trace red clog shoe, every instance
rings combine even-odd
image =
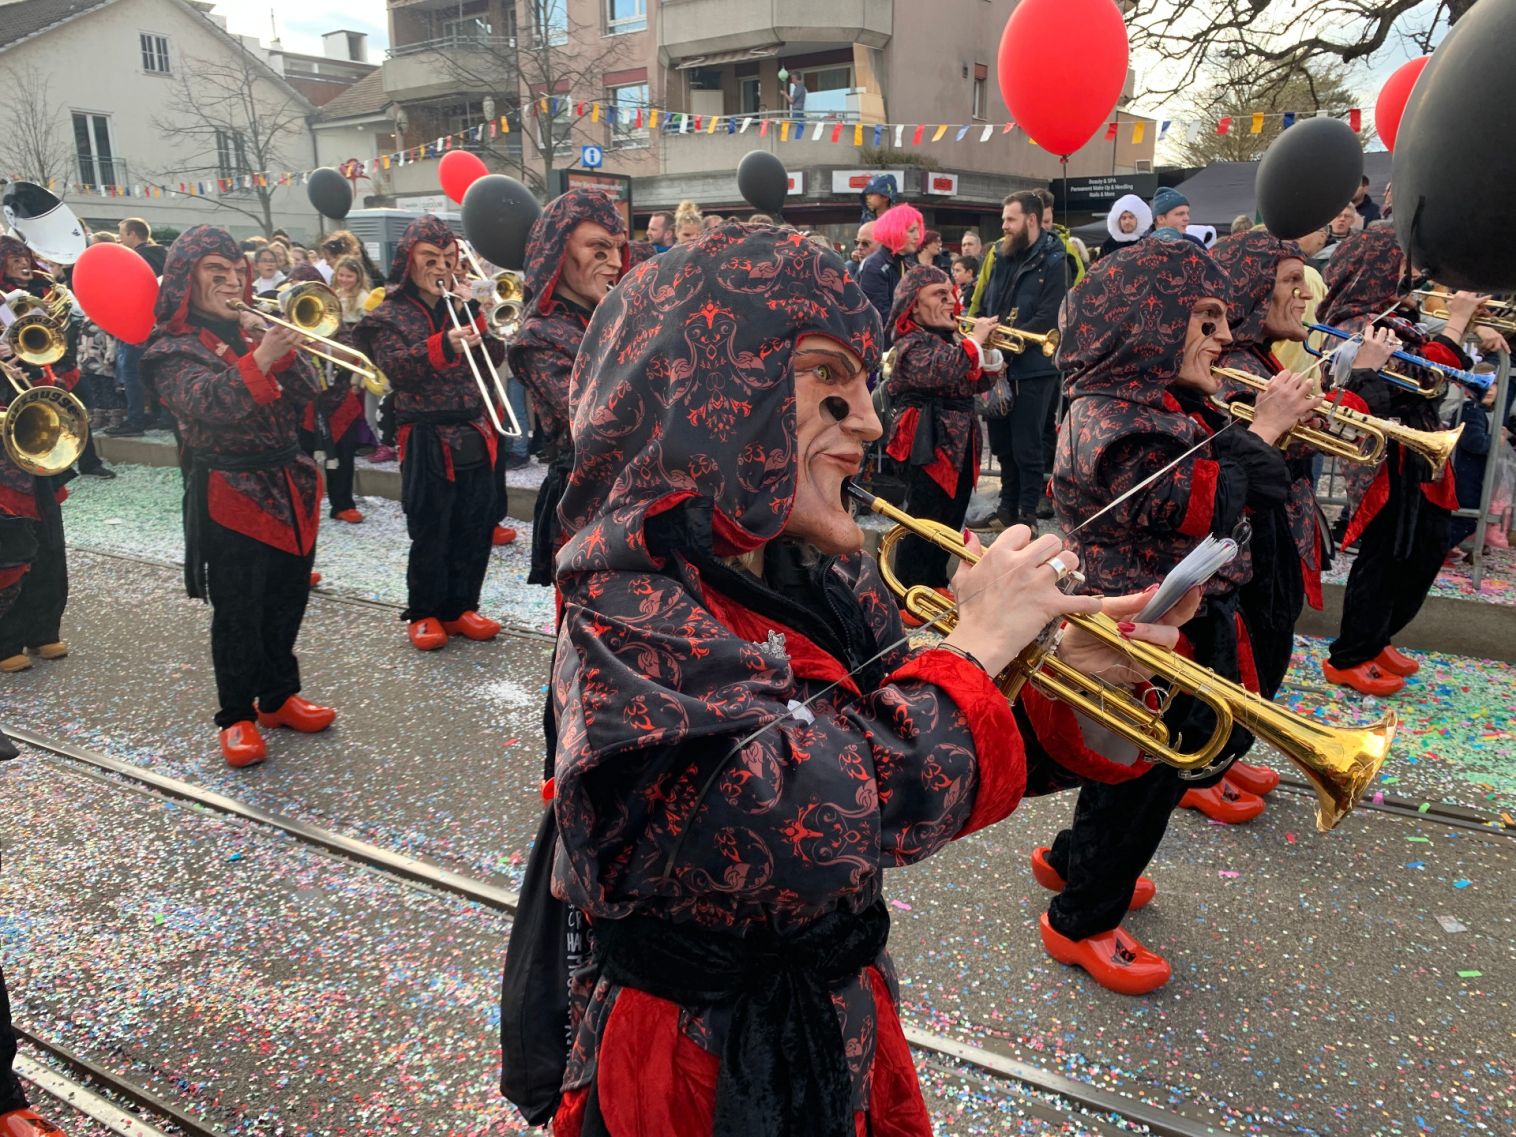
[[[1404,688],[1404,679],[1397,675],[1390,674],[1380,668],[1376,661],[1369,661],[1350,668],[1337,668],[1323,660],[1323,673],[1329,682],[1350,687],[1363,694],[1383,697],[1394,694]]]
[[[0,1116],[0,1137],[65,1137],[63,1130],[28,1108],[8,1112]]]
[[[351,508],[336,512],[332,515],[333,519],[352,524],[357,524],[362,523],[365,519],[364,514],[355,508]]]
[[[228,765],[234,768],[246,768],[260,763],[267,758],[266,744],[253,722],[243,721],[222,729],[220,733],[220,741],[223,754]]]
[[[1280,775],[1272,769],[1264,766],[1237,761],[1227,771],[1224,778],[1238,788],[1261,797],[1273,791],[1279,785]]]
[[[1065,886],[1065,881],[1046,859],[1051,847],[1037,847],[1031,855],[1031,864],[1034,877],[1039,885],[1053,892],[1061,892]],[[1128,907],[1128,911],[1136,911],[1148,905],[1156,896],[1156,884],[1147,876],[1140,876],[1137,881]]]
[[[486,641],[494,639],[502,629],[501,622],[482,616],[476,611],[469,611],[460,615],[455,621],[441,621],[442,630],[449,635],[458,635],[474,641]]]
[[[335,719],[337,713],[334,708],[316,705],[296,695],[290,695],[277,710],[270,712],[258,711],[258,724],[267,727],[284,727],[303,733],[317,733],[329,727]]]
[[[517,539],[518,533],[515,528],[503,526],[496,526],[493,531],[492,540],[493,546],[504,546],[512,543]]]
[[[1054,931],[1045,912],[1040,919],[1040,931],[1044,948],[1051,957],[1061,963],[1083,968],[1102,986],[1114,992],[1127,995],[1142,995],[1162,987],[1171,976],[1171,967],[1161,956],[1145,948],[1126,929],[1120,928],[1081,940],[1071,940]]]
[[[1180,803],[1181,808],[1198,810],[1210,819],[1228,824],[1242,824],[1255,818],[1265,810],[1265,802],[1261,797],[1230,784],[1226,776],[1215,785],[1204,789],[1189,790],[1183,796]]]
[[[320,584],[322,580],[322,573],[313,571],[310,575],[309,587],[313,588]]]
[[[69,648],[66,642],[59,641],[33,646],[28,649],[29,653],[44,660],[55,660],[66,658],[69,654]]]
[[[422,651],[430,651],[440,649],[446,645],[448,636],[440,621],[435,618],[430,617],[409,622],[408,635],[414,647]]]
[[[1415,675],[1420,670],[1420,663],[1390,645],[1386,645],[1372,663],[1378,666],[1380,670],[1394,676],[1407,677]]]

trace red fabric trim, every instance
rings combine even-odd
[[[409,437],[414,424],[404,424],[397,427],[396,432],[396,449],[399,462],[403,463],[406,459]]]
[[[1463,368],[1463,361],[1456,352],[1452,350],[1445,345],[1434,340],[1429,340],[1418,348],[1420,357],[1432,362],[1455,368]]]
[[[743,528],[739,523],[718,507],[713,512],[713,551],[719,556],[732,556],[744,554],[756,548],[763,543],[762,539]]]
[[[1420,489],[1425,499],[1434,506],[1451,511],[1457,510],[1459,506],[1453,461],[1448,463],[1444,467],[1441,477],[1437,481],[1422,483]]]
[[[52,384],[70,392],[75,389],[80,378],[80,370],[76,367],[60,374],[56,372],[49,366],[44,369]]]
[[[1302,560],[1301,566],[1304,589],[1306,600],[1310,607],[1315,610],[1320,611],[1324,609],[1324,598],[1320,568],[1313,568]],[[1318,533],[1316,540],[1317,546],[1317,558],[1319,563],[1323,552],[1321,540]]]
[[[363,409],[356,393],[351,391],[331,414],[329,424],[334,441],[342,439],[350,428],[363,414]]]
[[[252,352],[237,358],[237,369],[255,402],[262,406],[274,402],[281,396],[282,390],[276,381],[261,371]]]
[[[932,1137],[933,1130],[917,1077],[913,1059],[887,984],[877,969],[871,966],[864,969],[863,976],[873,995],[875,1006],[876,1040],[869,1116],[857,1115],[859,1137],[868,1132],[866,1122],[872,1121],[872,1137]]]
[[[766,643],[771,631],[783,634],[792,672],[796,677],[840,684],[860,699],[862,693],[844,665],[799,631],[755,613],[707,586],[704,590],[704,604],[716,620],[740,638],[759,644]]]
[[[299,353],[292,349],[283,356],[276,360],[270,369],[270,375],[283,373],[296,364],[299,360]]]
[[[886,454],[897,461],[904,462],[909,458],[913,447],[915,433],[919,423],[920,409],[914,406],[904,409],[896,419],[890,442],[886,449]]]
[[[969,356],[972,364],[972,368],[967,377],[969,381],[976,381],[981,377],[983,370],[983,350],[977,341],[966,337],[962,342],[963,349]]]
[[[1184,410],[1170,391],[1165,390],[1162,395],[1161,404],[1164,409],[1173,413],[1183,415],[1185,414]]]
[[[17,490],[0,483],[0,512],[9,516],[40,520],[34,494]]]
[[[1215,461],[1208,459],[1197,459],[1194,464],[1189,497],[1184,515],[1177,530],[1184,535],[1198,538],[1206,536],[1210,532],[1215,506],[1215,499],[1219,478],[1220,465]]]
[[[1382,463],[1372,483],[1353,512],[1342,542],[1343,548],[1352,545],[1387,503],[1389,495],[1389,477],[1388,462]]]
[[[1118,784],[1143,776],[1154,764],[1140,757],[1130,766],[1111,761],[1085,744],[1077,716],[1072,707],[1045,695],[1031,684],[1023,688],[1021,703],[1031,722],[1037,740],[1058,765],[1084,778],[1108,784]]]
[[[959,471],[944,449],[936,449],[933,461],[924,468],[924,472],[950,497],[956,496]]]
[[[217,523],[269,546],[294,555],[305,555],[313,545],[315,534],[314,512],[304,520],[299,517],[300,496],[289,474],[285,472],[292,504],[296,511],[298,532],[267,514],[255,501],[240,493],[230,485],[224,472],[212,470],[209,475],[207,500],[209,515]],[[308,532],[309,540],[303,539]]]
[[[930,650],[916,655],[885,680],[891,684],[913,679],[932,684],[942,690],[964,716],[973,739],[979,783],[970,817],[956,837],[962,837],[1002,820],[1014,810],[1024,794],[1026,781],[1025,754],[1018,726],[1008,700],[985,671],[952,651]]]
[[[448,360],[443,345],[446,335],[440,331],[430,336],[426,341],[427,347],[428,359],[435,370],[447,370],[457,365],[458,360]]]
[[[10,587],[23,577],[32,566],[28,563],[15,567],[0,569],[0,590]]]
[[[1262,692],[1256,668],[1256,664],[1249,632],[1241,613],[1237,612],[1234,616],[1237,631],[1238,645],[1237,660],[1241,685],[1250,692],[1257,694]]]

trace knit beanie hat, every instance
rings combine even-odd
[[[1152,210],[1155,217],[1160,216],[1177,207],[1189,205],[1189,200],[1175,188],[1169,187],[1160,187],[1156,192],[1152,201]]]

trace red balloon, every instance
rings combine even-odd
[[[998,77],[1002,95],[1014,119],[1040,147],[1065,158],[1076,151],[1109,121],[1126,82],[1129,56],[1127,33],[1122,16],[1114,0],[1025,0],[1014,9],[1004,29],[998,53]]]
[[[1393,152],[1398,131],[1407,102],[1417,80],[1432,56],[1426,55],[1409,61],[1397,69],[1386,82],[1380,92],[1375,105],[1375,125],[1378,133],[1388,149]]]
[[[445,154],[439,162],[439,178],[441,187],[449,198],[455,202],[461,204],[465,194],[474,181],[488,173],[486,165],[477,155],[465,150],[452,150]]]
[[[124,245],[105,243],[89,246],[80,256],[73,269],[72,291],[88,318],[109,334],[129,344],[140,344],[146,340],[155,323],[154,311],[160,289],[157,278],[150,264],[132,249]]]

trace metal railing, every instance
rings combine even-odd
[[[468,50],[499,52],[508,52],[516,50],[517,42],[514,37],[466,34],[460,33],[427,40],[416,41],[396,45],[388,49],[386,54],[388,58],[399,58],[410,55],[439,51]]]

